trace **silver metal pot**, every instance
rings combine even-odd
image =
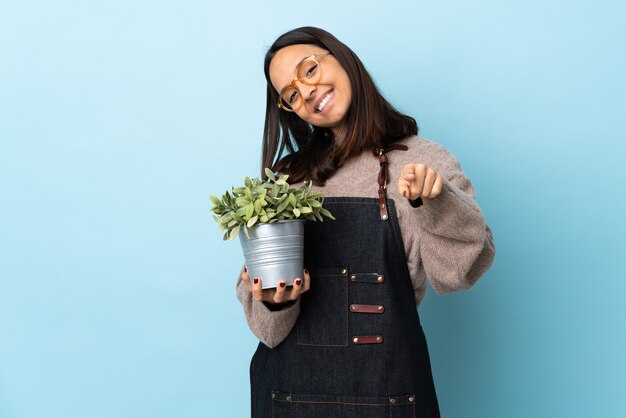
[[[303,278],[304,220],[284,220],[269,224],[258,224],[249,229],[249,240],[244,233],[240,232],[239,236],[249,274],[252,280],[255,276],[261,279],[263,289],[277,287],[280,280],[285,280],[287,285],[292,285],[295,278]]]

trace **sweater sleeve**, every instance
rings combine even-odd
[[[435,146],[436,155],[433,161],[434,168],[444,177],[441,194],[419,208],[413,209],[420,229],[419,238],[419,253],[424,271],[434,290],[439,294],[470,288],[491,265],[495,256],[495,248],[492,231],[486,224],[481,211],[474,198],[474,192],[470,182],[463,172],[457,159],[441,146]]]
[[[271,311],[263,302],[255,300],[240,276],[237,281],[237,288],[236,292],[238,300],[242,303],[245,316],[250,328],[255,336],[268,347],[273,348],[280,344],[287,336],[295,324],[299,314],[300,308],[300,300],[299,298],[292,304],[278,311]]]

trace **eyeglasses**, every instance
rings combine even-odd
[[[296,73],[297,77],[286,87],[281,90],[278,102],[278,107],[290,112],[293,112],[302,105],[302,96],[298,88],[295,83],[298,81],[306,85],[315,85],[322,79],[322,69],[317,57],[329,54],[331,52],[324,52],[326,53],[315,54],[306,58],[298,64]]]

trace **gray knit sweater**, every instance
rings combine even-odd
[[[482,213],[475,200],[472,185],[463,172],[457,159],[441,145],[420,137],[411,137],[401,142],[410,148],[406,151],[393,151],[387,154],[389,161],[389,176],[388,199],[394,200],[407,258],[417,307],[421,303],[426,291],[426,278],[437,293],[445,293],[470,288],[490,266],[495,256],[495,249],[492,232],[485,223]],[[237,282],[237,297],[242,303],[247,321],[253,333],[267,346],[274,347],[284,340],[295,324],[300,310],[299,300],[292,305],[279,311],[270,311],[263,303],[254,300],[240,277]],[[365,152],[349,160],[318,190],[323,192],[325,197],[366,197],[377,198],[379,161],[371,152]],[[440,195],[419,208],[412,208],[407,200],[397,192],[397,181],[404,164],[422,163],[440,173],[444,178],[442,191]]]

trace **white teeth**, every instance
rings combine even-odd
[[[317,110],[321,112],[324,108],[328,102],[332,97],[334,93],[335,92],[331,92],[322,100],[317,109]]]

